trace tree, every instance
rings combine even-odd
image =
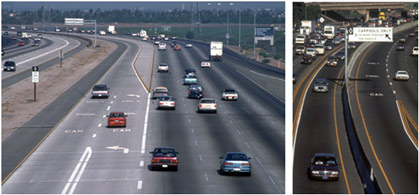
[[[190,31],[189,30],[186,34],[186,37],[189,39],[193,39],[194,37],[194,33]]]

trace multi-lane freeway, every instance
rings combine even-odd
[[[182,51],[174,51],[169,47],[167,51],[160,51],[150,42],[142,42],[137,39],[121,36],[107,36],[101,38],[120,44],[118,57],[109,70],[98,76],[97,81],[89,80],[86,84],[78,82],[84,89],[90,89],[94,83],[107,84],[110,88],[110,97],[106,99],[91,99],[89,90],[85,94],[70,110],[61,117],[57,125],[51,130],[33,153],[29,156],[5,179],[2,188],[3,193],[285,193],[285,134],[284,73],[274,68],[265,66],[243,58],[231,51],[225,51],[222,62],[212,62],[211,68],[200,68],[200,62],[208,57],[209,43],[192,42],[193,48],[185,48],[185,41],[176,41],[182,46]],[[196,68],[198,81],[204,88],[206,97],[216,98],[218,114],[196,113],[198,100],[187,98],[187,86],[183,84],[183,72],[185,68]],[[236,175],[223,176],[219,174],[220,161],[219,157],[230,151],[243,152],[251,157],[252,176]],[[151,156],[149,151],[158,146],[172,146],[179,152],[179,171],[150,171]],[[157,86],[165,86],[176,99],[176,110],[157,110],[156,100],[150,99],[150,90]],[[107,128],[107,115],[112,111],[121,111],[127,114],[127,128]],[[221,91],[227,88],[235,88],[239,93],[239,101],[221,101]],[[158,73],[156,67],[161,62],[169,63],[169,73]],[[3,155],[8,147],[3,145]],[[67,99],[62,98],[62,105]]]
[[[418,186],[417,115],[417,56],[410,56],[413,46],[417,45],[417,34],[409,38],[408,33],[413,32],[414,28],[409,28],[394,34],[394,43],[379,43],[373,44],[360,52],[350,75],[348,87],[343,89],[344,61],[339,61],[337,67],[329,67],[324,65],[328,57],[343,48],[343,43],[316,59],[311,65],[301,65],[299,55],[294,55],[294,73],[298,79],[294,86],[293,101],[294,111],[293,132],[294,154],[293,171],[294,193],[364,193],[365,187],[360,175],[366,175],[361,171],[371,171],[360,168],[356,165],[351,144],[356,143],[349,140],[345,122],[342,90],[348,90],[350,110],[359,144],[366,156],[366,162],[370,163],[378,188],[382,193],[409,193],[416,194]],[[340,170],[340,176],[338,181],[325,182],[309,180],[308,169],[310,160],[315,153],[330,153],[335,154]],[[326,78],[329,84],[327,93],[313,93],[314,81],[318,78]],[[398,70],[407,70],[410,77],[409,81],[394,81],[394,73]],[[398,38],[406,38],[405,51],[397,51]],[[356,50],[348,50],[349,62]]]

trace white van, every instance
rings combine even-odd
[[[324,55],[325,49],[323,45],[319,44],[318,44],[314,46],[316,47],[315,48],[316,54],[320,55]]]
[[[306,39],[306,35],[300,34],[299,36],[298,34],[295,40],[295,43],[298,44],[305,44]]]
[[[158,51],[159,49],[159,51],[164,50],[165,52],[167,48],[166,47],[166,43],[160,42],[159,45]]]

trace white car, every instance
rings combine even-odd
[[[140,40],[145,41],[149,40],[147,39],[149,38],[144,37]]]
[[[317,53],[315,48],[307,48],[306,50],[306,54],[310,55],[314,58],[315,58]]]
[[[400,70],[395,73],[395,78],[393,79],[398,80],[402,80],[407,81],[409,80],[409,76],[408,72],[403,70]]]
[[[160,41],[156,41],[155,40],[154,45],[159,45],[160,43]]]
[[[414,46],[416,47],[413,47],[412,52],[412,56],[418,56],[418,46]]]
[[[158,67],[158,72],[168,72],[169,71],[169,67],[168,64],[164,63],[160,63]]]
[[[238,94],[236,90],[234,89],[225,89],[222,93],[222,99],[225,100],[236,100],[237,102],[238,98]]]
[[[167,41],[170,39],[168,37],[164,37],[164,40]]]
[[[325,49],[323,45],[319,44],[315,45],[315,48],[316,54],[320,55],[324,55],[325,51]]]
[[[201,67],[206,67],[210,68],[211,66],[211,65],[210,61],[202,61],[201,63]]]
[[[162,50],[166,51],[167,47],[166,48],[166,43],[159,43],[158,51],[159,50],[160,51],[164,51]]]
[[[198,112],[210,112],[217,113],[217,106],[216,102],[214,98],[201,98],[198,104]]]
[[[157,105],[158,105],[157,109],[171,109],[175,110],[176,108],[176,99],[171,96],[160,96],[162,97],[158,97],[157,101]]]
[[[192,48],[192,44],[189,43],[184,46],[187,48]]]

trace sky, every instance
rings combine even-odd
[[[32,1],[28,2],[16,1],[2,1],[2,9],[12,9],[17,11],[24,10],[29,10],[33,11],[38,9],[42,6],[54,9],[65,10],[79,9],[83,10],[87,10],[91,8],[95,10],[99,8],[103,10],[122,9],[158,10],[172,10],[176,9],[180,10],[182,9],[191,10],[192,6],[192,2],[172,1],[149,2],[131,1],[118,2],[107,1],[103,2],[97,1],[72,1],[74,2],[66,1]],[[261,1],[255,2],[248,1],[244,2],[236,1],[228,1],[217,2],[199,1],[198,5],[199,9],[228,9],[226,8],[235,9],[245,9],[249,8],[251,9],[255,8],[260,9],[272,8],[276,10],[285,10],[285,2],[265,2]]]

